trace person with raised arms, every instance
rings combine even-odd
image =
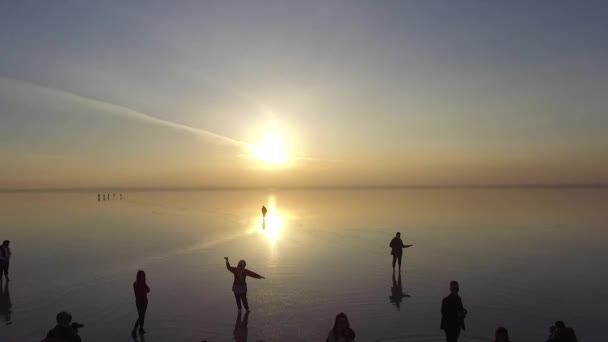
[[[227,270],[234,274],[234,279],[232,289],[236,300],[237,306],[239,311],[241,311],[243,305],[247,312],[250,312],[249,308],[247,296],[247,288],[246,277],[248,276],[257,279],[264,279],[264,277],[245,268],[246,266],[246,260],[239,260],[237,267],[233,267],[230,265],[228,257],[225,257],[226,265]]]

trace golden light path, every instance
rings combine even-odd
[[[275,196],[269,196],[268,202],[266,206],[268,210],[265,218],[261,217],[255,220],[256,224],[256,230],[262,232],[271,242],[275,242],[278,238],[281,232],[283,224],[283,218],[279,214],[277,210],[276,201]]]
[[[207,240],[201,241],[189,247],[177,250],[175,253],[182,254],[196,253],[202,250],[215,247],[233,240],[239,239],[249,235],[259,233],[263,234],[272,246],[278,240],[284,227],[289,219],[297,219],[297,217],[292,215],[289,211],[278,210],[275,197],[271,195],[268,199],[266,206],[268,211],[265,218],[262,217],[261,211],[249,220],[244,220],[250,222],[247,226],[246,230],[223,236],[217,239]]]

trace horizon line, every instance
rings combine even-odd
[[[47,192],[101,192],[110,191],[115,192],[119,191],[146,192],[163,192],[174,191],[178,192],[199,191],[260,191],[264,190],[268,191],[293,190],[348,190],[352,191],[371,190],[434,190],[497,189],[608,189],[608,183],[519,183],[517,184],[453,184],[449,185],[433,184],[409,185],[405,184],[399,185],[327,185],[281,186],[183,186],[179,187],[161,186],[139,186],[133,187],[117,186],[71,187],[27,188],[0,188],[0,193],[24,193]]]

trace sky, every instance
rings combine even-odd
[[[0,1],[0,189],[140,187],[355,186],[420,185],[606,184],[608,178],[608,5],[604,1],[270,1]]]

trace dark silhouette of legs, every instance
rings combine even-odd
[[[400,269],[401,269],[402,257],[401,255],[393,255],[393,259],[392,264],[393,269],[394,269],[397,262],[398,262],[399,268]]]
[[[249,307],[246,293],[239,295],[235,294],[235,298],[239,312],[240,311],[242,310],[242,306],[244,306],[245,310],[248,311],[249,311]]]
[[[8,273],[9,269],[9,263],[7,262],[0,262],[0,281],[2,280],[2,276],[6,277],[6,281],[9,281]]]
[[[248,301],[246,293],[241,296],[243,304],[244,307],[247,312],[251,311],[249,309]]]
[[[448,329],[450,330],[445,330],[446,340],[448,342],[457,342],[460,334],[460,329]]]
[[[139,331],[141,334],[145,333],[144,327],[146,311],[147,309],[147,303],[137,303],[138,318],[136,322],[132,331],[132,335],[135,339],[137,330],[139,327]]]
[[[241,296],[236,294],[235,292],[235,298],[238,309],[240,312],[242,309],[241,300]]]

